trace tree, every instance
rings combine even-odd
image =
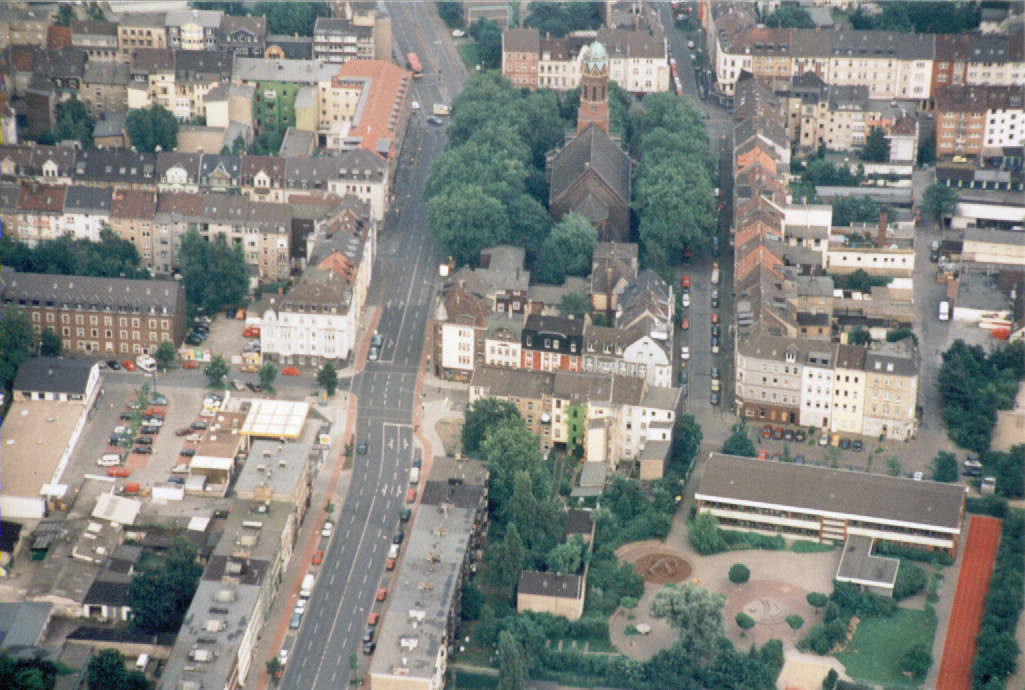
[[[54,663],[46,659],[34,656],[15,659],[6,651],[0,652],[0,688],[15,690],[52,690],[56,683],[58,668]]]
[[[508,631],[503,631],[498,635],[499,657],[498,690],[525,690],[525,675],[524,662],[521,651],[516,641]]]
[[[744,457],[757,457],[757,452],[754,444],[748,435],[748,430],[745,424],[739,424],[734,426],[732,435],[723,444],[723,454],[734,455]]]
[[[92,134],[95,124],[89,116],[87,109],[77,98],[73,97],[56,105],[53,128],[44,135],[56,143],[68,140],[78,141],[85,148],[92,148],[93,144]]]
[[[557,546],[548,553],[547,558],[548,571],[567,574],[578,573],[583,566],[583,556],[586,551],[586,546],[581,535],[574,535],[565,542]]]
[[[522,423],[522,419],[516,406],[510,401],[500,400],[493,397],[485,397],[477,400],[466,408],[464,412],[464,421],[461,433],[461,444],[463,453],[476,458],[482,444],[490,431],[510,420]]]
[[[703,436],[702,430],[692,414],[687,414],[677,417],[677,424],[673,439],[673,454],[667,469],[681,477],[685,477],[700,447]]]
[[[276,655],[270,658],[266,663],[266,669],[271,678],[275,678],[277,674],[283,670],[280,660]]]
[[[154,684],[148,679],[143,671],[135,669],[128,672],[121,686],[121,690],[152,690]]]
[[[877,221],[880,215],[879,204],[871,197],[846,196],[833,199],[831,203],[833,210],[833,226],[850,226],[856,223],[873,223]]]
[[[489,603],[485,603],[481,608],[480,618],[474,626],[473,637],[475,645],[481,649],[490,650],[495,643],[498,629],[498,621],[493,606]]]
[[[850,290],[858,292],[867,293],[871,292],[872,282],[871,277],[867,272],[862,269],[857,269],[847,277],[847,286]]]
[[[62,341],[51,328],[47,327],[42,333],[40,337],[40,355],[44,357],[59,357],[62,349]]]
[[[744,584],[749,580],[750,574],[750,570],[742,564],[733,564],[728,573],[728,577],[731,582],[736,585]]]
[[[722,610],[726,599],[723,594],[707,590],[686,582],[679,585],[668,585],[656,593],[649,605],[649,612],[653,617],[664,618],[679,634],[677,647],[690,651],[693,660],[704,660],[710,658],[717,648],[719,638],[724,635],[725,630]]]
[[[754,619],[743,611],[736,613],[735,620],[736,624],[745,632],[753,628],[756,623]]]
[[[823,607],[826,606],[829,601],[828,597],[824,594],[817,592],[811,592],[806,595],[806,602],[814,608],[816,613]]]
[[[477,42],[477,55],[483,70],[491,70],[500,68],[502,59],[502,31],[498,24],[487,18],[481,17],[470,26],[467,33]]]
[[[10,391],[18,370],[23,363],[28,359],[33,343],[32,329],[29,316],[10,303],[3,306],[0,312],[0,375],[4,389]]]
[[[269,361],[265,361],[261,366],[258,373],[260,381],[262,387],[268,389],[272,388],[278,372],[277,368]]]
[[[940,183],[934,183],[925,190],[923,197],[923,211],[938,223],[943,223],[945,218],[953,215],[960,200],[958,195],[954,189]]]
[[[432,233],[443,249],[461,266],[476,261],[483,249],[505,242],[509,236],[509,218],[501,202],[485,193],[479,186],[457,184],[449,187],[428,201],[428,222]]]
[[[190,229],[183,237],[179,255],[183,282],[185,286],[187,302],[194,308],[201,307],[209,313],[213,313],[225,307],[241,304],[248,289],[248,272],[241,244],[229,247],[223,234],[218,234],[212,242],[206,240],[194,229]]]
[[[724,546],[723,539],[719,531],[716,517],[710,513],[699,513],[689,525],[688,536],[692,545],[700,555],[709,555],[723,550]]]
[[[901,476],[903,473],[902,464],[896,456],[887,458],[886,462],[887,472],[890,476]]]
[[[531,2],[528,6],[528,14],[523,23],[524,28],[537,28],[542,36],[549,35],[556,37],[561,37],[572,31],[580,30],[597,29],[601,26],[599,3],[595,2]]]
[[[222,355],[215,355],[209,364],[204,368],[204,372],[207,376],[211,385],[218,385],[222,384],[223,380],[230,372],[230,366]]]
[[[146,109],[137,109],[130,112],[125,122],[126,131],[136,149],[141,152],[152,153],[156,151],[158,146],[162,151],[173,151],[177,148],[178,122],[172,113],[159,104],[155,104]]]
[[[918,341],[917,337],[911,329],[906,327],[902,327],[887,331],[885,338],[887,342],[897,342],[909,338],[917,345]]]
[[[866,345],[871,342],[871,333],[866,329],[859,326],[850,331],[848,335],[848,344],[853,345]]]
[[[509,525],[498,552],[496,562],[498,582],[503,592],[509,596],[514,596],[520,572],[523,568],[523,563],[526,556],[526,551],[515,523]]]
[[[332,12],[327,2],[306,2],[298,3],[281,1],[279,2],[256,2],[251,13],[255,16],[265,16],[267,20],[267,33],[274,34],[312,36],[316,21],[319,17],[332,17]]]
[[[87,671],[88,690],[120,690],[125,681],[127,674],[125,666],[125,657],[118,649],[109,648],[101,651],[90,659]]]
[[[935,140],[933,136],[929,136],[920,144],[918,153],[917,160],[919,166],[926,166],[935,162],[936,152]]]
[[[833,690],[838,680],[838,673],[834,668],[830,668],[823,680],[821,685],[823,690]]]
[[[938,482],[950,483],[958,480],[959,472],[956,456],[952,453],[945,451],[940,451],[934,459],[932,466],[932,475],[934,480]]]
[[[786,617],[786,622],[791,629],[795,631],[799,630],[804,624],[804,619],[799,615],[795,614],[791,614]]]
[[[574,212],[566,214],[560,222],[554,226],[542,246],[539,264],[535,269],[534,278],[540,282],[551,284],[561,284],[567,275],[587,275],[590,271],[593,252],[597,241],[597,229],[583,216]]]
[[[450,28],[456,28],[462,25],[463,18],[462,13],[462,3],[453,1],[439,1],[436,4],[440,18]]]
[[[284,138],[284,134],[274,129],[269,129],[262,132],[254,138],[252,142],[244,150],[250,155],[273,156],[277,156],[281,148]],[[232,153],[241,153],[239,151],[234,150],[234,144]],[[239,139],[236,139],[236,145]]]
[[[873,126],[866,140],[861,155],[861,159],[866,162],[885,163],[889,161],[890,149],[890,145],[882,128]]]
[[[1002,680],[1017,671],[1017,658],[1020,653],[1020,649],[1012,630],[985,636],[985,644],[980,644],[973,664],[972,671],[975,682],[974,687],[990,688],[985,683],[992,680]]]
[[[560,315],[566,317],[573,317],[577,319],[582,319],[586,315],[590,315],[592,311],[592,304],[588,295],[580,291],[565,293],[561,299],[558,308]]]
[[[928,670],[932,663],[932,659],[930,651],[926,645],[920,643],[914,645],[902,656],[900,664],[901,671],[910,674],[915,681],[919,682],[924,679]]]
[[[180,537],[175,537],[165,556],[161,565],[144,568],[134,576],[129,586],[128,602],[133,614],[133,626],[146,633],[175,632],[179,629],[196,590],[203,568],[197,560],[197,550],[191,543]]]
[[[924,570],[916,564],[906,561],[902,561],[899,565],[894,585],[893,594],[893,599],[899,602],[924,590],[927,583],[928,578]]]
[[[173,363],[176,357],[177,353],[173,344],[169,341],[163,341],[158,346],[155,355],[155,359],[160,366],[165,369]]]
[[[337,388],[338,382],[337,372],[334,365],[331,361],[326,361],[318,371],[317,376],[317,381],[320,386],[324,388],[329,396],[333,396]]]
[[[4,264],[22,272],[103,277],[117,277],[135,279],[150,279],[149,273],[141,264],[139,254],[131,241],[120,238],[107,225],[101,230],[99,242],[74,238],[70,233],[53,240],[43,240],[32,248],[12,239],[8,234],[0,235],[0,253]]]
[[[999,453],[996,478],[996,492],[1006,498],[1019,499],[1025,496],[1025,445],[1016,445],[1007,453]]]
[[[805,7],[794,5],[783,5],[764,18],[764,25],[769,28],[789,28],[812,29],[816,27],[815,23]]]
[[[522,193],[507,205],[510,225],[510,239],[512,243],[523,247],[529,252],[539,251],[544,241],[550,233],[552,225],[551,218],[546,208],[534,198],[526,193]]]
[[[639,235],[650,265],[661,267],[667,266],[688,246],[695,248],[708,247],[716,227],[715,199],[707,166],[691,157],[665,157],[654,155],[643,157],[636,178],[635,200],[639,219]],[[656,130],[650,136],[660,136]]]

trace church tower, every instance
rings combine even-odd
[[[608,84],[609,76],[609,62],[608,55],[603,45],[596,40],[589,47],[582,65],[580,100],[578,116],[578,134],[583,132],[593,123],[608,135],[609,132]]]

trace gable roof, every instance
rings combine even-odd
[[[601,178],[625,203],[629,203],[631,196],[631,160],[601,128],[592,125],[569,142],[553,159],[550,199],[557,199],[584,173],[591,170]]]
[[[84,396],[92,369],[97,363],[92,360],[45,357],[32,357],[25,361],[19,369],[12,388],[13,391],[27,393],[62,393]]]

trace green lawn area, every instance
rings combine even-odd
[[[479,63],[478,49],[477,42],[472,42],[462,43],[457,46],[460,55],[468,71],[472,74],[476,69]]]
[[[910,680],[898,671],[901,657],[915,644],[924,644],[931,649],[935,633],[936,622],[934,613],[921,610],[899,609],[892,618],[869,618],[861,621],[854,636],[845,651],[835,655],[844,666],[848,675],[857,680],[889,685],[914,685]],[[934,659],[934,664],[939,663],[939,659]]]

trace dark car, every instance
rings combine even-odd
[[[143,436],[136,439],[136,443],[139,444],[151,445],[153,443],[153,439],[146,436]]]
[[[412,461],[412,466],[415,468],[422,468],[422,456],[421,452],[418,448],[416,452]]]
[[[852,450],[856,452],[861,452],[863,449],[863,442],[859,439],[855,439],[852,443]]]
[[[180,452],[180,456],[187,457],[192,457],[196,455],[196,448],[183,448]]]
[[[198,345],[202,343],[203,339],[196,334],[190,332],[184,339],[185,344],[190,345]]]
[[[122,368],[120,363],[116,360],[108,360],[107,363],[108,368],[112,370],[119,370]]]
[[[432,125],[439,126],[443,124],[443,120],[439,117],[431,115],[433,116],[427,116],[426,121]]]
[[[805,460],[803,455],[799,454],[795,456],[794,460],[795,464],[801,465],[805,464]]]
[[[184,485],[187,481],[183,478],[178,476],[170,476],[167,481],[170,483],[172,483],[180,485]]]
[[[407,507],[403,507],[400,511],[400,519],[402,522],[406,522],[410,519],[411,515],[411,509]]]
[[[717,324],[713,324],[711,327],[711,336],[716,338],[720,337],[720,326]]]
[[[801,430],[796,430],[794,440],[797,442],[804,442],[807,437],[805,431]]]
[[[720,401],[718,393],[713,392],[710,396],[710,404],[714,406],[718,406]]]
[[[151,446],[145,445],[141,445],[143,446],[138,446],[134,448],[132,452],[138,454],[151,454],[152,450]]]
[[[376,648],[376,643],[368,642],[363,645],[363,653],[366,655],[372,655]]]
[[[940,255],[939,251],[935,250],[934,250],[930,252],[930,257],[929,257],[931,262],[936,263],[939,261]]]
[[[713,290],[711,298],[711,308],[719,308],[719,299],[717,290]]]
[[[680,384],[684,384],[688,383],[688,374],[686,369],[681,369],[679,375],[678,380]]]
[[[710,375],[712,379],[718,379],[719,377],[719,372],[717,367],[713,366],[710,371]]]
[[[400,531],[394,535],[393,540],[393,544],[401,544],[404,539],[404,532]]]
[[[145,435],[155,435],[159,433],[159,427],[153,426],[141,426],[140,432]]]
[[[372,627],[367,627],[364,632],[363,637],[363,642],[367,643],[372,642],[374,637],[375,631]]]
[[[109,439],[109,444],[113,446],[120,445],[123,437],[119,434],[112,434]]]
[[[785,441],[795,441],[795,434],[793,430],[787,429],[784,432],[783,437]]]
[[[133,418],[131,417],[133,416],[131,412],[124,412],[119,415],[119,419],[122,420],[129,421]]]
[[[841,449],[846,450],[850,449],[852,445],[850,439],[844,438],[840,440],[839,445]]]
[[[358,445],[357,450],[358,454],[366,454],[368,451],[368,443],[365,441],[361,441]]]
[[[205,421],[196,421],[191,424],[191,428],[194,430],[205,430],[209,427]]]

